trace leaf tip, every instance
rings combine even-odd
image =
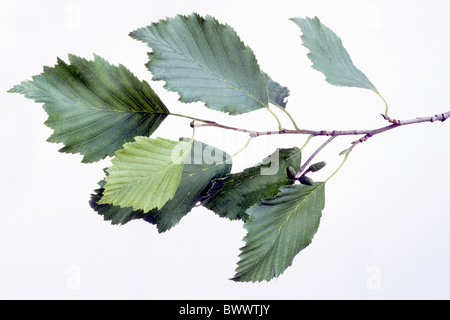
[[[235,282],[242,282],[241,278],[242,280],[242,277],[240,276],[235,276],[231,278],[228,279]]]
[[[16,85],[10,89],[5,92],[9,93],[17,93],[19,92],[18,87],[18,85]]]
[[[143,28],[139,28],[134,30],[130,32],[129,32],[128,36],[132,38],[132,39],[139,40],[140,40],[140,34],[141,30],[145,28],[145,27]]]

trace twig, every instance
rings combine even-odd
[[[334,139],[337,137],[334,135],[333,135],[316,150],[310,157],[300,168],[295,177],[296,179],[300,178],[300,177],[309,164],[322,149],[327,145]]]
[[[352,142],[350,147],[344,150],[339,154],[346,155],[350,153],[356,145],[366,141],[373,136],[402,126],[421,123],[439,121],[443,122],[450,118],[450,111],[447,112],[427,117],[418,117],[413,119],[401,120],[391,119],[385,115],[381,115],[392,124],[372,130],[320,130],[322,131],[305,129],[293,130],[285,129],[277,131],[256,131],[223,125],[213,121],[206,120],[175,114],[171,115],[192,119],[191,126],[194,127],[215,127],[223,129],[236,131],[249,134],[250,138],[255,138],[260,136],[290,134],[307,134],[311,137],[316,136],[332,136],[323,145],[319,147],[303,166],[297,174],[296,178],[300,177],[301,173],[313,158],[331,141],[338,136],[363,135],[363,137]],[[204,122],[201,124],[196,124],[195,121]]]
[[[272,135],[293,134],[306,134],[314,136],[337,136],[360,135],[365,135],[370,137],[383,132],[402,126],[427,122],[432,122],[439,121],[443,122],[449,118],[450,118],[450,111],[447,112],[428,117],[421,117],[405,120],[399,120],[389,119],[393,124],[375,129],[365,130],[314,130],[305,129],[295,130],[285,129],[277,131],[256,131],[234,127],[220,124],[214,121],[200,120],[204,124],[196,124],[197,127],[206,127],[204,126],[214,127],[246,133],[253,137]]]

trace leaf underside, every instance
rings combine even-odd
[[[279,276],[291,265],[294,258],[298,253],[309,245],[318,229],[325,202],[325,183],[321,182],[308,186],[298,184],[282,187],[280,193],[274,198],[265,200],[261,203],[255,205],[247,210],[249,218],[244,225],[247,231],[245,238],[245,246],[241,249],[240,258],[235,276],[232,280],[246,282],[253,282],[268,281]]]
[[[135,219],[143,219],[153,224],[156,224],[159,232],[164,232],[170,229],[178,223],[185,215],[191,211],[204,195],[209,188],[213,179],[220,178],[227,174],[231,171],[231,159],[229,155],[218,149],[197,141],[194,141],[190,156],[186,160],[184,165],[180,182],[173,199],[170,200],[159,210],[154,209],[149,212],[145,212],[141,210],[133,210],[133,208],[123,208],[109,204],[97,204],[103,195],[105,181],[99,183],[100,188],[95,190],[95,194],[91,195],[90,206],[107,220],[111,221],[114,224],[124,224]]]
[[[277,195],[280,187],[287,185],[292,184],[294,180],[288,179],[286,171],[287,167],[292,167],[296,170],[299,170],[301,159],[301,151],[297,148],[289,149],[278,149],[268,157],[259,165],[245,169],[243,172],[228,175],[221,179],[216,179],[204,200],[201,204],[222,217],[226,217],[232,220],[239,219],[247,220],[246,210],[253,205],[267,198],[271,198]]]
[[[344,47],[340,38],[330,29],[321,23],[316,16],[315,18],[292,18],[291,20],[301,28],[303,34],[301,37],[303,44],[309,51],[308,56],[313,64],[313,68],[323,73],[326,77],[326,81],[331,84],[339,86],[356,87],[372,90],[378,92],[376,88],[370,81],[353,63],[347,51]]]
[[[116,156],[112,161],[112,166],[107,170],[108,174],[105,180],[106,184],[104,188],[103,196],[98,204],[110,204],[122,207],[131,207],[135,210],[142,210],[145,212],[155,208],[162,208],[165,203],[173,198],[180,182],[184,163],[185,160],[190,153],[191,141],[174,141],[162,138],[153,139],[146,137],[135,137],[135,142],[126,143],[122,149],[116,152]]]
[[[214,18],[208,15],[204,18],[194,13],[188,16],[179,15],[131,32],[130,36],[145,43],[152,48],[147,66],[152,73],[154,80],[162,80],[166,82],[165,87],[169,90],[178,92],[181,101],[186,102],[202,101],[209,108],[234,115],[248,112],[268,106],[268,92],[265,78],[261,71],[254,54],[251,49],[242,42],[234,30],[229,25],[220,23]]]
[[[70,64],[66,64],[61,58],[54,67],[45,67],[42,74],[32,77],[32,81],[25,81],[8,91],[20,93],[36,102],[44,103],[43,107],[48,114],[48,118],[45,124],[53,130],[53,134],[49,137],[48,142],[63,143],[64,147],[59,151],[67,153],[79,153],[83,155],[82,162],[87,163],[99,161],[107,156],[112,156],[121,148],[124,143],[131,141],[136,136],[149,136],[156,130],[169,113],[168,110],[147,82],[138,80],[131,72],[122,65],[116,66],[110,64],[100,56],[94,56],[93,62],[73,55],[69,55]]]
[[[274,81],[273,81],[269,75],[262,71],[263,74],[266,79],[266,83],[269,96],[269,102],[280,107],[285,109],[286,107],[287,102],[287,98],[290,94],[290,90],[286,87],[285,87]]]

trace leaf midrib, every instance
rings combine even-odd
[[[334,59],[328,54],[327,55],[328,58],[331,64],[339,66],[339,70],[350,78],[356,78],[356,80],[362,83],[366,83],[367,81],[371,82],[367,79],[361,78],[362,72],[356,67],[348,54],[347,50],[343,47],[342,40],[335,34],[337,40],[340,41],[340,45],[346,54],[351,64],[349,69],[354,69],[358,71],[358,75],[356,76],[355,74],[349,73],[349,71],[341,67],[342,64],[347,64],[348,61],[342,61],[342,63]],[[312,32],[320,44],[320,48],[325,52],[327,52],[328,51],[324,49],[322,38],[318,37],[313,27]],[[319,20],[319,33],[324,34],[323,27],[322,23]],[[318,66],[314,63],[315,67],[316,70]],[[330,29],[328,30],[333,33],[335,33]],[[302,38],[303,41],[304,36],[304,34],[301,38]],[[311,53],[311,55],[316,55],[312,53]],[[321,71],[322,73],[322,70],[318,70]]]
[[[99,97],[93,90],[80,80],[78,76],[74,75],[65,63],[60,66],[66,69],[79,84],[89,91],[104,105],[108,106],[111,109],[98,108],[91,104],[87,102],[84,98],[80,96],[78,92],[58,75],[56,72],[56,68],[52,68],[53,75],[83,101],[88,105],[84,105],[86,106],[76,103],[70,99],[67,101],[81,108],[87,108],[95,110],[100,112],[104,112],[113,111],[118,113],[123,112],[139,113],[160,114],[170,114],[170,111],[164,112],[152,112],[148,110],[143,109],[141,105],[137,103],[142,109],[142,111],[135,110],[129,105],[118,98],[108,89],[104,85],[86,66],[82,65],[84,69],[88,71],[104,89],[110,93],[116,100],[129,110],[120,110],[116,108],[112,105]],[[66,98],[68,97],[60,90],[57,87],[53,86],[63,96]],[[149,106],[152,108],[163,108],[158,105],[154,106],[149,102]],[[135,88],[144,96],[144,98],[148,101],[139,88]],[[75,59],[79,59],[77,57],[73,56]],[[44,90],[40,89],[42,91],[47,94]],[[125,89],[123,90],[129,95]],[[62,100],[54,98],[57,100],[62,101]]]
[[[270,246],[253,265],[249,270],[244,273],[247,274],[251,272],[251,270],[254,270],[260,261],[261,261],[268,256],[270,251],[273,251],[276,242],[279,240],[281,232],[285,225],[291,218],[296,212],[299,206],[301,205],[312,195],[321,187],[325,184],[325,182],[321,182],[308,196],[304,197],[300,203],[296,206],[294,210],[292,210],[292,213],[287,216],[281,224],[281,226],[279,227],[275,237]]]
[[[169,170],[176,165],[185,165],[181,163],[176,163],[180,160],[178,159],[183,159],[186,157],[186,153],[190,152],[191,150],[192,142],[191,140],[190,144],[183,153],[182,156],[178,157],[175,161],[171,162],[164,166],[158,169],[156,172],[158,172],[165,170]],[[155,172],[151,172],[151,173],[128,184],[123,187],[124,188],[129,188],[137,183],[139,183],[143,181],[144,180],[148,179],[151,175],[155,173]],[[147,169],[146,172],[148,172]],[[134,171],[136,170],[131,170]]]

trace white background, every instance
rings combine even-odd
[[[155,227],[140,220],[118,227],[106,222],[89,207],[88,201],[110,160],[88,165],[80,163],[81,156],[58,153],[62,146],[45,142],[52,132],[43,123],[47,117],[41,106],[20,96],[5,93],[12,86],[41,72],[44,65],[54,65],[57,57],[67,59],[69,52],[90,59],[93,52],[116,64],[122,63],[141,79],[151,80],[151,75],[145,67],[147,46],[128,37],[130,31],[166,17],[194,12],[212,15],[235,28],[241,39],[253,49],[263,70],[291,90],[288,108],[301,127],[312,129],[371,129],[387,124],[379,114],[385,111],[382,101],[369,90],[333,87],[325,82],[323,75],[311,68],[299,38],[300,30],[289,18],[317,16],[341,37],[356,66],[362,70],[390,103],[392,118],[404,119],[450,111],[450,41],[450,4],[446,0],[412,1],[252,1],[151,1],[2,1],[0,5],[1,72],[0,89],[0,298],[5,299],[428,299],[450,298],[450,216],[449,201],[450,123],[430,123],[401,128],[380,135],[357,147],[342,170],[327,184],[326,205],[319,230],[311,246],[298,255],[289,269],[275,281],[254,284],[231,282],[245,232],[240,222],[229,222],[200,207],[195,209],[175,228],[164,234],[158,234]],[[160,82],[151,82],[154,88],[172,112],[194,115],[251,129],[276,130],[276,122],[264,109],[237,118],[208,110],[201,104],[181,104],[176,93],[167,93]],[[257,138],[245,152],[235,159],[234,172],[251,166],[278,147],[301,146],[306,138],[301,136]],[[197,138],[233,154],[247,141],[245,135],[210,128],[198,130]],[[318,160],[327,160],[329,166],[313,177],[318,180],[327,177],[342,160],[337,154],[353,140],[340,137],[318,156]],[[154,135],[175,139],[190,135],[189,120],[169,118]],[[304,159],[324,140],[317,137],[305,150]],[[283,122],[289,127],[289,120],[280,113]]]

